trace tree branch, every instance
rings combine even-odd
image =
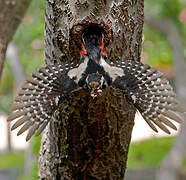
[[[9,42],[12,40],[13,36],[15,33],[31,1],[32,0],[1,0],[0,5],[0,79],[3,69],[4,61],[7,47]]]

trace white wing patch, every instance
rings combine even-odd
[[[86,70],[88,62],[88,57],[85,57],[84,61],[76,68],[70,70],[67,75],[72,79],[75,78],[74,82],[75,81],[77,84],[78,82],[81,78],[82,73]]]
[[[124,74],[124,72],[122,68],[111,66],[101,57],[100,64],[109,75],[112,79],[113,81],[119,76],[123,76]]]

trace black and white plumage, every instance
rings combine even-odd
[[[12,130],[22,125],[23,125],[17,134],[19,135],[29,129],[26,140],[29,140],[35,132],[38,136],[50,121],[54,112],[57,109],[59,101],[62,96],[80,88],[86,88],[90,93],[93,98],[100,98],[102,90],[108,86],[112,86],[121,90],[127,98],[129,102],[133,103],[136,108],[142,115],[145,120],[153,130],[157,132],[157,126],[170,135],[170,132],[166,126],[176,130],[176,126],[171,122],[174,121],[181,123],[181,119],[175,112],[186,112],[183,108],[179,107],[178,102],[172,88],[167,80],[163,78],[160,72],[148,65],[145,65],[140,62],[126,60],[128,61],[111,62],[105,57],[105,53],[103,49],[103,43],[100,38],[95,35],[91,35],[82,47],[81,58],[78,64],[68,63],[70,64],[62,63],[57,63],[52,65],[48,65],[40,69],[29,78],[27,80],[19,92],[11,109],[14,112],[9,116],[8,121],[17,120],[12,127]]]
[[[179,103],[173,90],[168,81],[164,77],[163,79],[163,74],[152,67],[148,65],[145,65],[139,62],[131,61],[124,61],[126,62],[121,62],[119,66],[121,66],[123,70],[124,76],[118,76],[113,83],[113,85],[122,90],[127,97],[134,105],[141,114],[150,127],[156,132],[158,132],[156,126],[157,126],[170,135],[170,131],[167,128],[167,126],[175,130],[177,130],[176,126],[171,122],[174,121],[180,123],[182,122],[181,118],[177,115],[177,112],[184,113],[186,110],[181,107],[179,107]]]
[[[29,140],[33,135],[36,131],[36,135],[40,135],[51,119],[53,114],[57,107],[61,97],[64,95],[77,89],[78,85],[71,79],[66,75],[69,70],[73,67],[72,64],[57,64],[53,65],[48,65],[44,67],[39,69],[36,73],[33,73],[32,77],[28,78],[22,87],[14,101],[14,103],[11,108],[12,114],[8,117],[8,121],[11,121],[15,119],[18,119],[11,128],[11,131],[24,124],[19,131],[17,135],[19,135],[29,129],[26,140]]]

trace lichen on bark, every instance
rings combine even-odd
[[[39,162],[39,179],[123,179],[126,167],[127,157],[135,115],[135,108],[127,102],[126,97],[118,90],[110,87],[105,89],[99,98],[92,99],[89,94],[85,89],[72,93],[63,98],[63,100],[56,113],[57,114],[43,134],[42,138]],[[46,0],[46,7],[45,52],[45,59],[46,63],[53,63],[56,61],[79,61],[80,56],[79,54],[81,46],[81,37],[88,27],[97,26],[104,34],[104,41],[108,57],[111,61],[122,60],[140,60],[141,45],[143,21],[143,0],[136,1],[134,0],[100,0],[96,1],[90,0],[85,1],[79,0],[71,1],[73,0]]]

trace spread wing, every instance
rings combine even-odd
[[[180,123],[183,121],[181,119],[176,112],[182,112],[180,113],[186,112],[186,110],[178,106],[179,103],[173,90],[168,81],[162,77],[164,75],[158,71],[154,68],[148,65],[145,65],[139,62],[135,61],[125,61],[123,62],[118,62],[117,67],[121,67],[123,71],[123,75],[118,75],[113,82],[113,86],[114,86],[122,90],[127,97],[131,101],[141,114],[150,127],[155,131],[158,132],[156,126],[157,126],[170,135],[170,131],[167,128],[167,126],[175,130],[177,130],[176,126],[171,122],[174,121]]]
[[[41,68],[29,78],[26,81],[18,93],[18,96],[15,98],[13,106],[11,108],[12,114],[8,117],[8,121],[12,121],[16,119],[16,121],[10,129],[13,130],[22,125],[23,125],[19,131],[17,135],[21,134],[27,130],[29,130],[26,139],[28,141],[36,131],[36,136],[40,135],[51,119],[53,114],[57,107],[61,96],[78,88],[78,85],[66,74],[70,68],[63,64],[59,64],[49,65]]]

